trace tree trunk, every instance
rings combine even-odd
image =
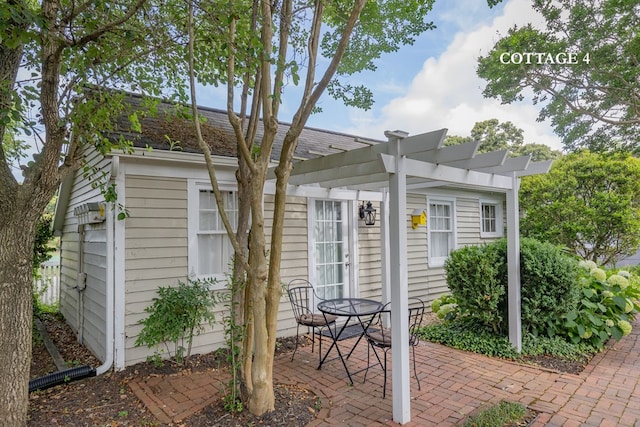
[[[252,179],[252,222],[249,246],[251,252],[250,267],[254,273],[250,281],[252,299],[250,308],[253,313],[252,325],[253,331],[253,355],[250,372],[251,376],[247,383],[252,384],[247,407],[252,414],[260,415],[275,409],[275,397],[273,387],[273,378],[272,371],[275,346],[275,341],[271,344],[270,336],[274,334],[267,326],[267,307],[266,300],[267,296],[268,268],[263,212],[262,208],[264,179]],[[250,348],[245,348],[249,359],[251,353]]]
[[[28,399],[28,383],[30,375],[32,327],[32,288],[33,272],[32,263],[35,232],[35,222],[23,217],[20,212],[8,218],[4,217],[0,230],[0,381],[3,385],[4,393],[0,393],[0,412],[3,426],[25,426],[27,421]]]

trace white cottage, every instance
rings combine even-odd
[[[447,291],[443,266],[449,252],[457,247],[484,243],[510,234],[510,324],[519,325],[519,291],[517,261],[517,194],[518,176],[547,171],[551,163],[529,163],[529,158],[507,158],[506,151],[476,155],[477,143],[442,147],[446,129],[410,137],[402,132],[388,132],[386,141],[379,141],[307,127],[300,137],[288,200],[281,272],[283,283],[295,278],[308,278],[323,295],[357,296],[390,301],[406,311],[406,296],[417,296],[429,302]],[[224,278],[231,252],[222,227],[200,228],[200,217],[216,211],[204,162],[188,132],[189,122],[163,116],[144,119],[142,135],[121,131],[136,142],[131,153],[115,152],[104,155],[94,151],[86,152],[90,173],[77,172],[62,184],[54,224],[55,232],[62,237],[60,309],[83,343],[106,363],[99,369],[122,368],[144,360],[154,351],[133,345],[141,329],[140,322],[158,287],[174,285],[191,275]],[[200,109],[207,120],[206,138],[211,144],[219,172],[219,180],[232,207],[235,196],[235,172],[237,164],[231,130],[224,110]],[[193,353],[206,353],[224,345],[222,324],[195,338]],[[117,220],[118,208],[105,203],[102,194],[90,181],[101,176],[104,184],[112,186],[129,215],[125,220]],[[280,336],[295,335],[295,324],[287,298],[283,296],[279,317],[278,332]],[[377,211],[377,222],[369,227],[360,219],[359,209],[369,201]],[[266,184],[265,215],[269,226],[274,184]],[[511,329],[509,338],[518,347],[520,338],[518,329]],[[426,224],[411,219],[425,212]],[[132,106],[140,103],[140,98],[131,95]],[[279,131],[283,137],[288,125],[280,124]],[[171,107],[165,104],[161,110],[170,115]],[[280,154],[277,146],[273,158]]]

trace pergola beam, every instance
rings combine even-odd
[[[466,170],[444,165],[439,165],[406,158],[404,166],[407,177],[416,177],[436,181],[445,181],[451,184],[473,185],[481,187],[489,187],[504,190],[510,189],[512,185],[511,179],[507,177],[470,170]],[[387,172],[392,173],[396,173],[395,169],[394,156],[386,154],[379,154]]]
[[[333,167],[305,173],[298,173],[292,172],[289,180],[289,184],[296,185],[310,184],[345,179],[354,179],[362,176],[366,177],[377,173],[384,172],[378,158],[371,161],[364,161],[356,164],[340,165],[337,164]]]

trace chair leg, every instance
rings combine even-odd
[[[366,381],[366,379],[370,365],[370,347],[371,347],[370,343],[367,342],[367,365],[364,376],[363,383],[363,385]]]
[[[314,352],[315,346],[315,338],[316,328],[311,327],[312,337],[312,353]]]
[[[315,329],[314,327],[314,334],[317,332],[319,339],[319,353],[318,351],[319,357],[319,364],[322,360],[322,329]],[[313,343],[312,345],[312,353],[313,351]],[[315,336],[314,338],[314,343],[315,341]]]
[[[295,345],[294,351],[292,355],[291,361],[293,361],[298,347],[299,333],[299,324],[297,324],[296,336]]]
[[[420,382],[418,377],[416,363],[415,351],[415,347],[414,345],[412,349],[413,353],[413,361],[414,373],[416,380],[418,384],[418,390],[421,390]]]
[[[383,370],[384,374],[383,393],[383,399],[387,398],[386,397],[386,393],[387,377],[387,353],[385,350],[384,355],[384,368]]]
[[[378,364],[383,368],[383,364],[379,357],[375,348],[372,344],[368,342],[367,351],[367,366],[365,370],[365,374],[364,376],[363,383],[367,381],[366,380],[367,375],[370,365],[370,352],[373,351],[373,352],[376,357]]]

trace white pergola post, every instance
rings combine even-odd
[[[392,350],[393,421],[402,424],[409,422],[411,418],[410,407],[410,373],[408,317],[408,270],[407,263],[406,184],[405,157],[399,154],[399,138],[395,135],[389,143],[394,145],[395,149],[396,172],[389,175],[389,202],[390,207],[389,236],[390,261],[391,307],[392,342],[394,343]]]
[[[380,206],[380,217],[381,261],[381,292],[382,302],[385,303],[390,302],[391,298],[390,274],[391,268],[389,240],[389,199],[387,189],[382,189],[382,200]]]
[[[513,347],[520,353],[522,346],[521,309],[520,256],[519,219],[518,193],[519,181],[514,172],[512,176],[513,183],[512,188],[506,192],[507,222],[507,253],[508,275],[508,311],[509,339]]]

